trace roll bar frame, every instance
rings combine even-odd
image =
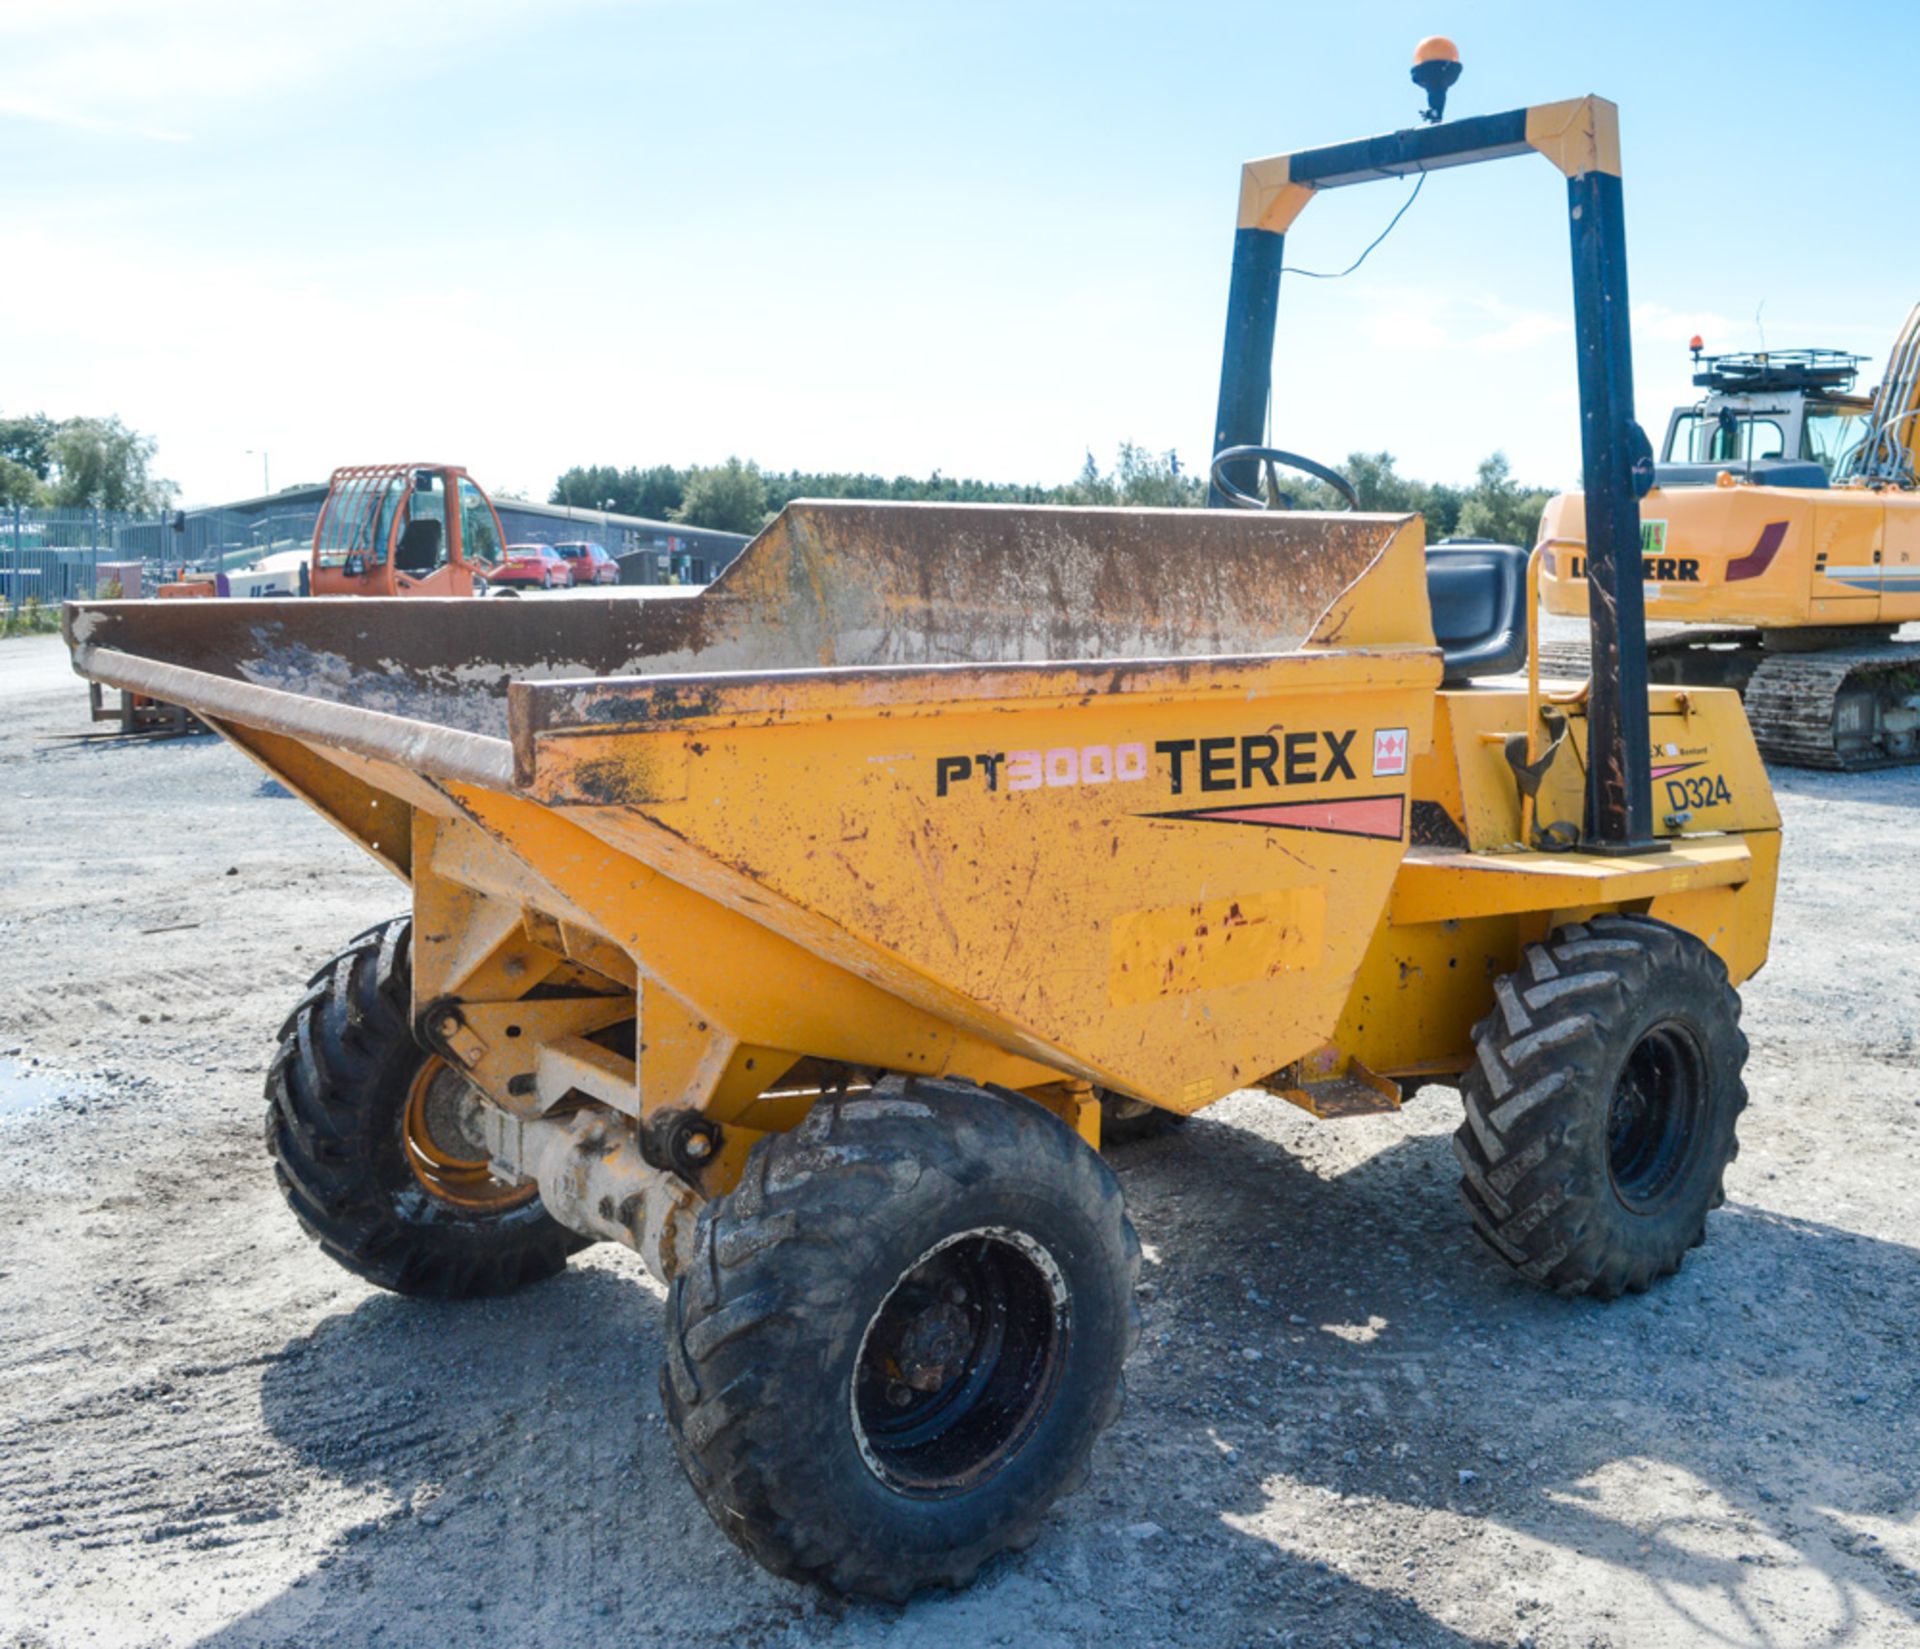
[[[1261,443],[1271,389],[1273,348],[1285,235],[1311,197],[1320,190],[1538,152],[1567,177],[1585,498],[1592,669],[1584,849],[1612,853],[1656,852],[1664,845],[1653,836],[1647,667],[1636,461],[1649,459],[1650,447],[1634,420],[1628,289],[1617,107],[1603,98],[1587,96],[1253,161],[1243,167],[1213,451]],[[1225,504],[1216,489],[1210,489],[1209,506]]]

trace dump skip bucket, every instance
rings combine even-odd
[[[1405,839],[1412,754],[1425,746],[1439,666],[1426,611],[1420,525],[1412,518],[805,503],[787,509],[713,589],[690,600],[220,602],[170,608],[104,603],[69,611],[79,669],[189,705],[259,756],[403,875],[455,875],[449,841],[477,833],[523,867],[513,898],[605,936],[631,955],[636,971],[734,1043],[911,1069],[980,1061],[982,1048],[1188,1109],[1265,1075],[1323,1042],[1382,909]],[[893,1019],[867,1035],[818,984],[823,973],[873,989],[941,1030],[941,1048],[906,1058]],[[635,921],[653,875],[692,896],[670,925]],[[809,1000],[769,1009],[767,969],[782,969]],[[413,860],[428,819],[437,870]]]

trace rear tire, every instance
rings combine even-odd
[[[867,1094],[820,1101],[798,1129],[756,1143],[738,1188],[701,1212],[693,1258],[669,1290],[663,1395],[679,1458],[719,1527],[773,1573],[898,1602],[929,1585],[962,1586],[997,1552],[1030,1544],[1051,1504],[1083,1483],[1094,1441],[1122,1406],[1122,1367],[1139,1333],[1133,1294],[1140,1254],[1113,1174],[1058,1118],[1019,1095],[960,1082],[889,1080]]]
[[[486,1174],[484,1150],[461,1132],[463,1098],[459,1075],[416,1043],[410,1029],[410,919],[399,918],[365,932],[315,974],[283,1029],[267,1082],[266,1141],[282,1193],[305,1231],[339,1264],[376,1285],[405,1294],[449,1298],[495,1295],[553,1275],[586,1242],[548,1216],[532,1187],[505,1187]]]
[[[1720,959],[1693,936],[1646,916],[1610,915],[1561,929],[1545,943],[1526,947],[1524,968],[1495,982],[1495,1010],[1475,1028],[1476,1062],[1461,1080],[1467,1118],[1454,1135],[1462,1189],[1477,1235],[1522,1275],[1564,1294],[1588,1293],[1603,1299],[1641,1290],[1679,1267],[1687,1250],[1704,1242],[1706,1213],[1722,1203],[1724,1169],[1737,1153],[1736,1122],[1747,1098],[1742,1076],[1748,1046],[1739,1026],[1740,1003]]]

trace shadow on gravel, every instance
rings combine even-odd
[[[1547,1298],[1510,1279],[1465,1236],[1444,1137],[1403,1137],[1339,1178],[1322,1177],[1288,1149],[1239,1128],[1203,1122],[1117,1158],[1149,1256],[1147,1324],[1126,1414],[1102,1446],[1089,1490],[1061,1507],[1034,1549],[994,1564],[971,1591],[894,1610],[834,1603],[763,1575],[711,1526],[678,1472],[658,1410],[659,1303],[627,1256],[592,1256],[557,1281],[507,1300],[448,1307],[373,1296],[289,1345],[261,1382],[266,1426],[328,1492],[363,1492],[367,1514],[276,1599],[206,1641],[221,1646],[458,1638],[489,1643],[1118,1643],[1420,1645],[1633,1639],[1607,1601],[1628,1579],[1672,1633],[1754,1645],[1844,1638],[1864,1599],[1920,1619],[1920,1580],[1859,1531],[1860,1519],[1911,1517],[1917,1391],[1910,1326],[1920,1315],[1920,1257],[1912,1250],[1736,1206],[1713,1219],[1709,1245],[1653,1294],[1606,1307]],[[1511,1571],[1470,1614],[1490,1636],[1465,1637],[1422,1608],[1467,1542],[1482,1572],[1511,1552]],[[1769,1587],[1825,1590],[1787,1635],[1772,1637]]]
[[[1391,1569],[1444,1568],[1449,1541],[1489,1523],[1551,1548],[1537,1561],[1521,1555],[1507,1586],[1517,1640],[1537,1632],[1578,1560],[1631,1572],[1674,1639],[1793,1645],[1847,1639],[1866,1600],[1920,1622],[1920,1573],[1883,1549],[1871,1524],[1915,1519],[1920,1401],[1912,1325],[1920,1315],[1920,1250],[1732,1204],[1710,1220],[1708,1245],[1650,1293],[1605,1305],[1546,1296],[1510,1275],[1465,1233],[1446,1136],[1402,1137],[1338,1179],[1315,1176],[1284,1148],[1245,1132],[1204,1124],[1127,1174],[1142,1236],[1162,1244],[1157,1306],[1136,1386],[1148,1411],[1187,1413],[1240,1457],[1221,1474],[1218,1512],[1257,1525],[1274,1500],[1298,1504],[1302,1485],[1326,1492],[1328,1530],[1345,1523],[1330,1497],[1366,1497],[1394,1508],[1364,1544]],[[1557,1619],[1583,1643],[1608,1586],[1602,1571]],[[1192,1422],[1161,1445],[1190,1448],[1201,1441]],[[1791,1625],[1772,1605],[1798,1593]],[[1337,1559],[1338,1535],[1317,1544]]]

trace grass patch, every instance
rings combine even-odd
[[[48,606],[29,600],[17,609],[0,609],[0,639],[19,636],[54,633],[59,630],[61,613],[59,606]]]

